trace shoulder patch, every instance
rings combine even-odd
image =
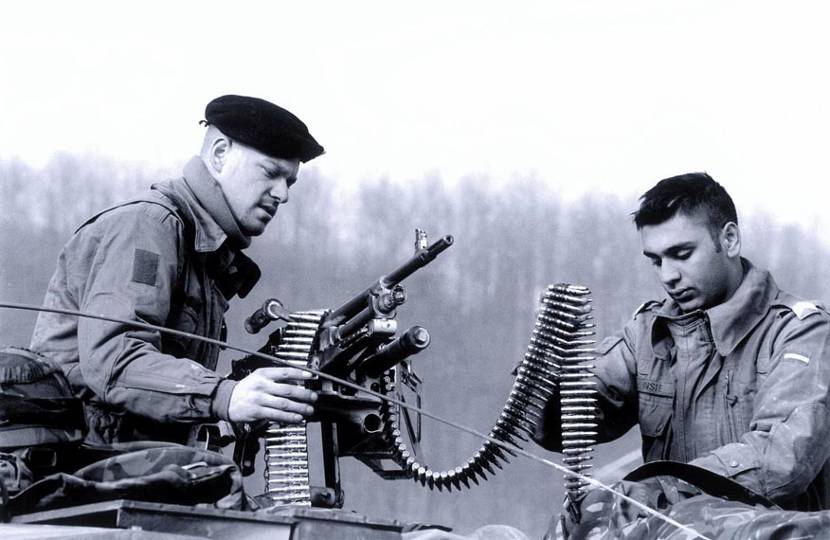
[[[661,306],[663,301],[649,300],[640,305],[632,314],[632,319],[636,318],[639,314],[649,310],[655,307]]]
[[[159,262],[159,254],[149,251],[136,248],[134,254],[133,270],[132,277],[132,281],[149,285],[155,286],[157,278]]]

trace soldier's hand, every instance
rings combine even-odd
[[[291,423],[299,422],[306,416],[313,414],[314,409],[310,404],[317,400],[316,393],[294,383],[291,381],[304,381],[309,379],[311,375],[301,370],[289,367],[271,367],[258,369],[240,381],[234,389],[231,395],[228,411],[230,422],[248,422],[263,420]]]

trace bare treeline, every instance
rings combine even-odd
[[[434,344],[415,361],[425,381],[424,405],[429,410],[486,432],[491,427],[512,383],[511,367],[521,359],[529,337],[540,291],[549,283],[565,281],[590,286],[600,336],[618,329],[643,300],[660,297],[660,288],[642,256],[630,214],[636,207],[636,198],[598,193],[565,203],[550,187],[551,182],[532,177],[516,178],[495,188],[487,177],[471,177],[448,183],[435,176],[406,181],[384,179],[363,183],[353,192],[336,188],[338,179],[322,177],[313,167],[291,191],[291,200],[265,234],[248,251],[263,269],[263,279],[248,298],[236,302],[228,313],[231,342],[256,348],[264,338],[248,336],[242,330],[242,319],[267,297],[278,296],[290,309],[336,307],[411,255],[416,226],[428,230],[433,240],[447,233],[455,236],[454,246],[406,282],[409,299],[399,310],[402,325],[421,324],[429,329]],[[41,170],[15,160],[0,160],[0,299],[39,304],[60,249],[74,229],[99,210],[142,191],[153,182],[173,175],[139,164],[116,163],[91,156],[58,155]],[[371,516],[451,525],[463,533],[486,523],[514,524],[533,537],[540,537],[551,515],[558,511],[562,499],[561,474],[520,459],[490,481],[466,493],[433,493],[411,483],[382,481],[361,465],[345,459],[342,468],[347,507]],[[809,298],[830,298],[830,249],[806,226],[778,223],[773,215],[741,215],[745,252],[757,264],[772,270],[780,286]],[[439,470],[459,466],[481,442],[425,420],[423,460]],[[0,343],[26,345],[35,315],[0,309]],[[601,466],[634,447],[633,435],[628,440],[601,448],[595,460]],[[255,477],[248,487],[255,492],[262,488]],[[653,179],[644,179],[643,189],[650,187]]]

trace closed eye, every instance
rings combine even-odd
[[[693,249],[689,248],[683,248],[678,250],[671,254],[674,259],[681,260],[685,260],[689,258],[693,252]]]
[[[271,180],[275,180],[281,178],[285,179],[288,187],[292,186],[297,182],[297,177],[292,175],[288,170],[282,169],[278,169],[262,167],[267,179]]]

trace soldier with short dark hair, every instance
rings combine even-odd
[[[260,276],[259,269],[242,251],[263,232],[287,197],[301,165],[324,152],[300,118],[273,103],[253,97],[226,95],[207,104],[204,123],[207,127],[201,152],[187,163],[182,177],[153,185],[148,193],[97,214],[82,225],[64,247],[45,296],[44,305],[158,325],[216,339],[225,337],[224,314],[233,296],[245,297]],[[61,364],[74,392],[84,400],[89,443],[105,444],[139,440],[154,440],[187,443],[192,425],[219,420],[240,422],[262,420],[295,422],[312,413],[316,394],[291,382],[307,376],[294,368],[263,368],[236,383],[214,372],[220,347],[202,341],[145,330],[121,324],[44,312],[39,315],[30,347]]]
[[[734,204],[724,188],[703,172],[664,179],[644,194],[634,217],[645,256],[650,260],[668,298],[644,303],[622,330],[599,343],[595,370],[599,393],[599,442],[617,439],[635,425],[640,425],[644,461],[670,460],[697,465],[734,480],[789,509],[814,510],[830,507],[830,470],[825,465],[830,457],[830,413],[827,394],[830,387],[830,315],[821,307],[778,289],[771,275],[740,256],[741,238]],[[535,438],[542,446],[557,451],[562,450],[558,394],[547,403],[545,423]]]

